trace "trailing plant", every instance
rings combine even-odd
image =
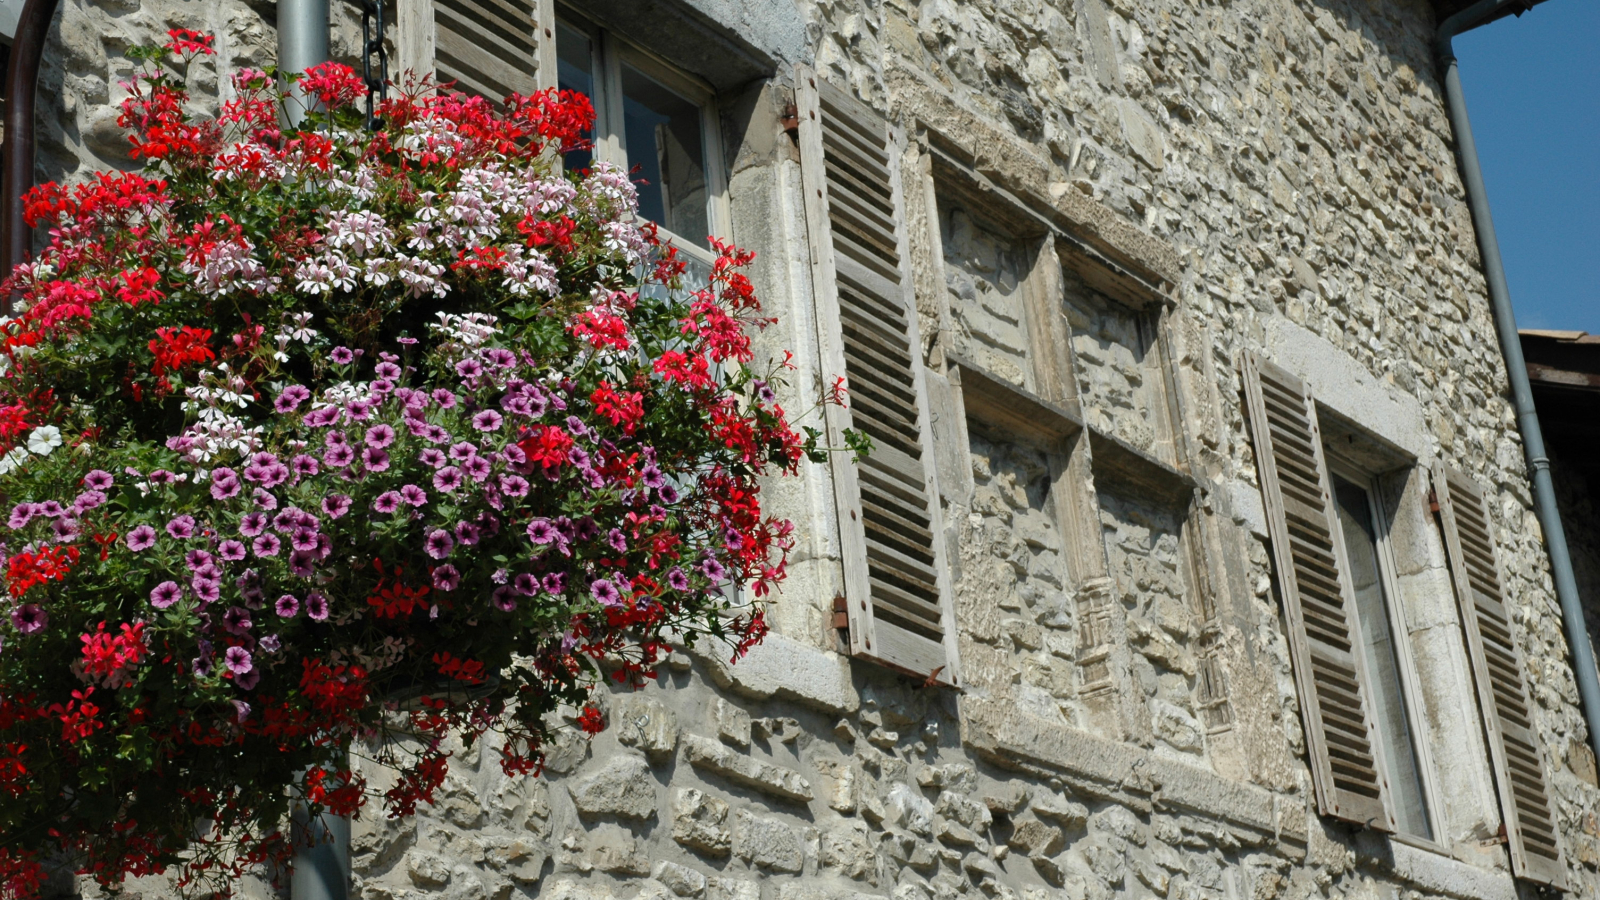
[[[0,549],[5,587],[0,655],[0,880],[17,896],[36,890],[49,860],[67,860],[106,883],[177,867],[181,886],[217,890],[251,866],[283,863],[294,849],[281,829],[291,800],[350,816],[377,799],[388,816],[410,816],[444,781],[453,742],[486,739],[508,774],[536,773],[556,727],[603,728],[591,694],[604,679],[649,679],[673,642],[722,639],[739,655],[766,631],[760,601],[783,576],[791,526],[761,512],[760,479],[822,451],[792,430],[774,392],[783,363],[756,372],[750,334],[766,324],[744,268],[752,255],[719,242],[708,283],[687,285],[683,260],[637,217],[633,183],[614,167],[564,173],[559,150],[580,146],[594,116],[585,97],[554,91],[493,103],[421,84],[379,104],[376,129],[363,129],[361,79],[341,64],[317,66],[299,84],[318,104],[301,131],[279,129],[285,96],[269,71],[236,71],[218,117],[192,118],[178,71],[208,65],[209,38],[176,29],[165,48],[135,51],[144,66],[121,110],[141,171],[102,174],[74,188],[45,184],[27,195],[28,223],[49,229],[50,245],[7,282],[17,301],[3,327],[0,391]],[[349,765],[352,745],[395,770],[381,794]]]

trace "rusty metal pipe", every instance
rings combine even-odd
[[[11,51],[6,84],[4,168],[0,180],[0,255],[0,273],[9,276],[14,267],[30,258],[32,235],[24,220],[23,196],[33,185],[35,154],[35,95],[44,46],[59,0],[27,0],[20,15]],[[0,313],[10,314],[12,297],[0,295]]]

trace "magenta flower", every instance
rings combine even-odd
[[[352,504],[352,500],[349,496],[341,494],[335,494],[324,498],[321,505],[322,511],[332,519],[339,519],[348,511]]]
[[[370,416],[373,404],[365,400],[355,400],[346,405],[345,413],[349,420],[353,422],[358,422],[367,420]]]
[[[286,594],[279,597],[275,604],[275,610],[278,615],[283,618],[292,618],[298,614],[299,610],[299,602],[297,598],[290,594]]]
[[[501,477],[499,484],[501,492],[510,497],[519,498],[526,495],[529,489],[529,484],[527,480],[517,475],[506,475]]]
[[[184,557],[185,563],[193,572],[208,568],[215,569],[215,559],[211,553],[202,549],[194,549],[187,552]]]
[[[343,346],[339,346],[332,349],[330,356],[331,360],[338,365],[348,365],[353,362],[355,357],[351,350]]]
[[[342,468],[351,464],[355,458],[355,450],[347,444],[338,444],[328,448],[323,457],[323,463],[332,468]]]
[[[232,606],[223,614],[223,627],[231,633],[238,635],[247,632],[253,625],[249,611],[243,607]]]
[[[432,570],[433,585],[435,589],[445,592],[454,591],[460,582],[460,574],[453,565],[446,564],[437,567]]]
[[[447,558],[454,549],[454,541],[448,532],[442,529],[437,529],[427,534],[424,543],[424,548],[430,557],[441,560]]]
[[[340,411],[337,407],[325,406],[313,410],[306,415],[304,420],[306,424],[315,427],[326,427],[334,424],[339,420]]]
[[[268,491],[261,488],[257,488],[253,490],[252,498],[256,505],[262,509],[270,511],[275,510],[278,506],[278,501],[276,497]]]
[[[513,612],[517,607],[517,601],[511,590],[504,586],[495,588],[491,596],[491,603],[502,612]]]
[[[239,530],[243,536],[253,536],[261,534],[266,527],[268,520],[264,512],[254,511],[243,516],[240,521]]]
[[[293,459],[291,465],[295,474],[301,477],[311,477],[317,475],[320,470],[320,463],[315,457],[308,454],[298,454]]]
[[[110,489],[114,483],[114,477],[108,472],[96,469],[86,474],[84,478],[84,486],[97,490],[106,491]]]
[[[541,586],[546,594],[559,595],[563,593],[565,589],[566,579],[565,573],[556,572],[545,575],[541,580]]]
[[[191,580],[191,588],[199,599],[206,603],[215,602],[220,596],[220,583],[213,579],[208,579],[196,577]]]
[[[510,414],[525,417],[531,417],[533,413],[532,403],[523,395],[507,395],[501,402],[501,408]]]
[[[326,597],[320,592],[313,591],[306,597],[305,606],[308,617],[313,620],[319,622],[328,620],[330,613],[330,605]]]
[[[503,415],[493,410],[485,409],[474,415],[472,419],[473,426],[477,431],[490,432],[498,430],[503,422]]]
[[[369,447],[364,447],[361,453],[364,467],[371,472],[382,472],[388,470],[390,466],[390,456],[386,451]]]
[[[646,486],[650,488],[655,489],[662,487],[666,482],[665,478],[660,468],[652,464],[644,467],[641,473],[641,479]]]
[[[433,486],[438,490],[444,492],[452,492],[458,489],[464,481],[460,468],[454,466],[447,466],[437,471],[432,480]]]
[[[80,513],[97,508],[106,502],[107,496],[104,492],[94,489],[87,489],[78,495],[73,502],[73,509]]]
[[[222,542],[218,548],[218,553],[225,561],[238,561],[244,559],[246,555],[246,547],[241,541],[230,539]]]
[[[229,672],[236,676],[248,673],[253,670],[253,661],[251,655],[244,647],[234,646],[227,649],[224,655],[224,663]],[[248,713],[248,704],[240,715],[241,721]]]
[[[248,672],[236,675],[233,680],[235,685],[242,690],[252,690],[259,682],[261,674],[259,669],[253,669]],[[233,699],[229,701],[236,709],[236,721],[242,723],[248,719],[251,711],[251,705],[243,700]]]
[[[531,596],[537,593],[539,588],[539,580],[530,573],[518,573],[512,581],[512,586],[516,592],[525,596]]]
[[[443,388],[438,388],[431,392],[432,399],[443,409],[450,409],[455,407],[458,399],[456,395],[448,390]]]
[[[714,558],[708,557],[701,562],[700,568],[703,574],[713,583],[720,583],[724,578],[726,574],[725,568]]]
[[[530,521],[527,527],[527,535],[533,543],[541,545],[552,543],[558,539],[559,534],[550,519],[542,517],[536,517]]]
[[[436,448],[430,447],[422,450],[418,455],[418,459],[424,464],[437,469],[445,464],[447,459],[444,453]]]
[[[479,361],[471,359],[464,359],[456,363],[455,369],[460,376],[466,379],[471,379],[480,376],[484,370],[482,365]]]
[[[280,552],[282,544],[277,536],[268,533],[256,536],[252,543],[252,550],[258,557],[274,557]]]
[[[181,540],[191,538],[194,534],[196,523],[192,516],[185,514],[172,519],[166,526],[167,533],[174,538]]]
[[[152,606],[158,609],[165,609],[171,607],[180,599],[182,591],[180,586],[176,582],[166,581],[158,585],[150,594],[150,601]]]
[[[669,571],[667,578],[668,585],[674,590],[680,592],[689,590],[690,582],[686,573],[680,568],[675,567]]]
[[[150,525],[139,525],[130,531],[124,539],[129,549],[135,552],[141,552],[156,544],[157,533]]]
[[[596,579],[591,586],[591,594],[603,606],[613,606],[620,602],[621,594],[615,583],[607,579]]]
[[[377,424],[366,430],[364,440],[367,445],[376,449],[383,449],[389,446],[395,439],[395,433],[393,428],[386,424]]]
[[[400,492],[400,496],[405,502],[414,507],[421,507],[427,503],[427,495],[425,491],[419,487],[413,484],[408,484],[401,487]]]
[[[38,632],[47,626],[49,617],[46,611],[37,604],[24,604],[12,610],[9,616],[13,625],[22,635],[30,635]]]
[[[477,525],[467,522],[459,522],[455,527],[455,535],[457,542],[464,546],[472,546],[479,542],[481,531]]]
[[[311,397],[311,392],[306,388],[300,385],[290,385],[280,393],[274,404],[274,409],[281,414],[286,414],[294,411],[305,401]]]
[[[516,357],[510,350],[502,348],[488,348],[483,353],[484,360],[492,366],[502,369],[509,368],[515,365]]]
[[[481,483],[491,474],[492,466],[488,459],[480,456],[475,456],[461,462],[461,467],[476,482]]]
[[[8,520],[9,528],[18,529],[25,527],[34,517],[36,509],[35,504],[25,501],[14,506]]]
[[[401,376],[401,371],[400,367],[390,360],[386,360],[375,366],[374,373],[376,377],[386,379],[397,379]]]

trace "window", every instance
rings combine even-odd
[[[558,86],[590,95],[596,110],[594,149],[567,153],[564,162],[569,169],[586,168],[599,159],[629,169],[638,188],[640,216],[659,225],[665,237],[699,257],[709,252],[708,235],[728,233],[717,117],[712,89],[605,31],[576,19],[557,21]]]
[[[1386,767],[1398,832],[1431,840],[1433,835],[1411,707],[1415,705],[1404,685],[1410,661],[1403,638],[1407,633],[1404,616],[1396,600],[1394,568],[1388,552],[1387,527],[1375,480],[1339,466],[1331,473],[1335,506],[1342,532],[1345,562],[1357,611],[1360,647],[1365,656],[1371,711]]]

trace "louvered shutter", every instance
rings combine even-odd
[[[1433,485],[1495,774],[1514,874],[1522,878],[1556,886],[1565,884],[1565,867],[1550,806],[1542,749],[1531,718],[1522,660],[1513,636],[1483,489],[1464,474],[1436,464],[1433,474]]]
[[[952,622],[934,479],[934,463],[915,305],[904,263],[906,245],[896,137],[885,119],[801,66],[796,88],[802,173],[824,375],[846,377],[850,408],[828,407],[828,427],[832,446],[843,446],[842,430],[853,427],[871,436],[875,449],[859,465],[843,453],[833,455],[833,473],[839,514],[851,653],[948,684],[957,684]]]
[[[1314,404],[1308,390],[1297,377],[1251,352],[1244,359],[1245,386],[1251,429],[1303,719],[1314,785],[1322,814],[1391,833],[1395,823],[1388,804],[1380,747],[1366,708],[1364,655],[1355,641],[1359,633],[1356,608],[1343,566],[1342,535],[1333,503]]]
[[[526,95],[555,84],[553,5],[547,0],[398,0],[398,71],[435,72],[439,82],[456,82],[456,90],[479,95],[498,103],[511,93]]]

